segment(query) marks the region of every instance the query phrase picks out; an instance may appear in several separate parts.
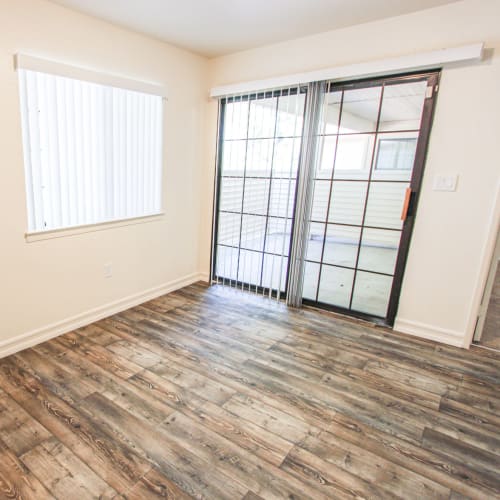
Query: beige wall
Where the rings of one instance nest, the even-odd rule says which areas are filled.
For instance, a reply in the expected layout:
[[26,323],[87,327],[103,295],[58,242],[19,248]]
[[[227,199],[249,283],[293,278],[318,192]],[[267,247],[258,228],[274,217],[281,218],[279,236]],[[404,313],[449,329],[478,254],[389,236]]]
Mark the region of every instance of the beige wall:
[[[0,0],[0,297],[0,354],[7,352],[19,336],[33,334],[34,341],[42,335],[106,312],[109,304],[119,307],[156,287],[167,288],[178,280],[196,279],[198,270],[199,222],[200,206],[199,199],[205,119],[207,59],[41,0]],[[93,69],[167,85],[170,97],[166,106],[165,133],[164,215],[158,221],[30,243],[23,238],[27,223],[17,78],[13,68],[13,56],[18,51]],[[109,279],[104,278],[103,265],[113,263],[114,276]]]
[[[483,263],[491,247],[493,213],[498,193],[500,162],[498,143],[500,135],[500,2],[496,0],[467,0],[462,2],[408,15],[334,31],[217,58],[210,62],[210,86],[215,86],[302,72],[484,41],[487,48],[486,61],[473,65],[454,65],[443,72],[419,208],[402,291],[396,329],[458,345],[469,345],[485,272]],[[207,117],[207,167],[205,171],[203,201],[205,219],[201,226],[200,268],[208,270],[214,147],[215,142],[216,104],[211,103]],[[458,190],[452,193],[432,191],[434,175],[444,173],[459,174]]]

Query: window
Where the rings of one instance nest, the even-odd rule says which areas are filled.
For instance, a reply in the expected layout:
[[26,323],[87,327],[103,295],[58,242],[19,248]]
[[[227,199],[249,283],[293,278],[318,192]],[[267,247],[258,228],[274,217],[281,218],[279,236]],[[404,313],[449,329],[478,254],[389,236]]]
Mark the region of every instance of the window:
[[[18,65],[28,212],[28,232],[37,232],[112,221],[161,213],[162,199],[161,180],[162,176],[163,96],[138,90],[139,82],[127,88],[106,84],[99,81],[71,77],[64,74],[36,70]],[[82,70],[76,70],[77,76],[82,76]]]
[[380,139],[377,157],[376,166],[377,170],[412,170],[416,151],[417,142],[417,138],[398,138],[396,139]]

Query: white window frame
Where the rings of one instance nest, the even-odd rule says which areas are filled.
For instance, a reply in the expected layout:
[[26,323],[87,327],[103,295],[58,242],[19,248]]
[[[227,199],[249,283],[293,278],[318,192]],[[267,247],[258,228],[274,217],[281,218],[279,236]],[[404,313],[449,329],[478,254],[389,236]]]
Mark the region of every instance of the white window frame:
[[[165,103],[167,99],[167,91],[166,86],[132,79],[116,75],[108,74],[24,54],[15,54],[14,59],[14,67],[16,71],[20,69],[64,77],[126,90],[139,92],[161,97],[163,102],[161,113],[162,128],[161,147],[161,179],[160,210],[151,214],[139,215],[128,217],[114,218],[93,223],[67,226],[42,230],[29,230],[25,232],[26,241],[28,242],[73,235],[86,232],[103,230],[123,226],[156,221],[164,215],[163,184],[165,149],[164,133]],[[30,180],[25,168],[26,188],[27,190]],[[26,191],[26,201],[28,205],[28,195]],[[28,161],[25,156],[24,161]]]

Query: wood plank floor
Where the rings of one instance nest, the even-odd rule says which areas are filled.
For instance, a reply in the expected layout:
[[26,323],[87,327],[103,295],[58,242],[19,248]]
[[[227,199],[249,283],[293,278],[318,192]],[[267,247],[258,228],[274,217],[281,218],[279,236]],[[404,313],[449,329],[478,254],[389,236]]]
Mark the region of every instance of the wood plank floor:
[[45,499],[125,498],[130,499],[167,498],[257,499],[262,498],[386,498],[427,499],[500,498],[500,393],[500,354],[476,348],[467,351],[409,337],[310,310],[292,310],[271,300],[238,291],[196,284],[0,360],[0,498]]

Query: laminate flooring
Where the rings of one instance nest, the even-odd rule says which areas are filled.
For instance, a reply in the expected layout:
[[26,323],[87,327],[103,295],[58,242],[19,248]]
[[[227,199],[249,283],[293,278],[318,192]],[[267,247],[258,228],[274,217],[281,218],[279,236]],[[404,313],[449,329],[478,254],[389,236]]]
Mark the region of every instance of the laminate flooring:
[[88,498],[147,499],[152,498],[269,499],[384,498],[427,499],[500,498],[500,368],[500,354],[475,347],[465,350],[398,334],[385,329],[309,309],[294,310],[272,300],[245,292],[197,283],[0,360],[0,497],[5,498],[82,500]]

